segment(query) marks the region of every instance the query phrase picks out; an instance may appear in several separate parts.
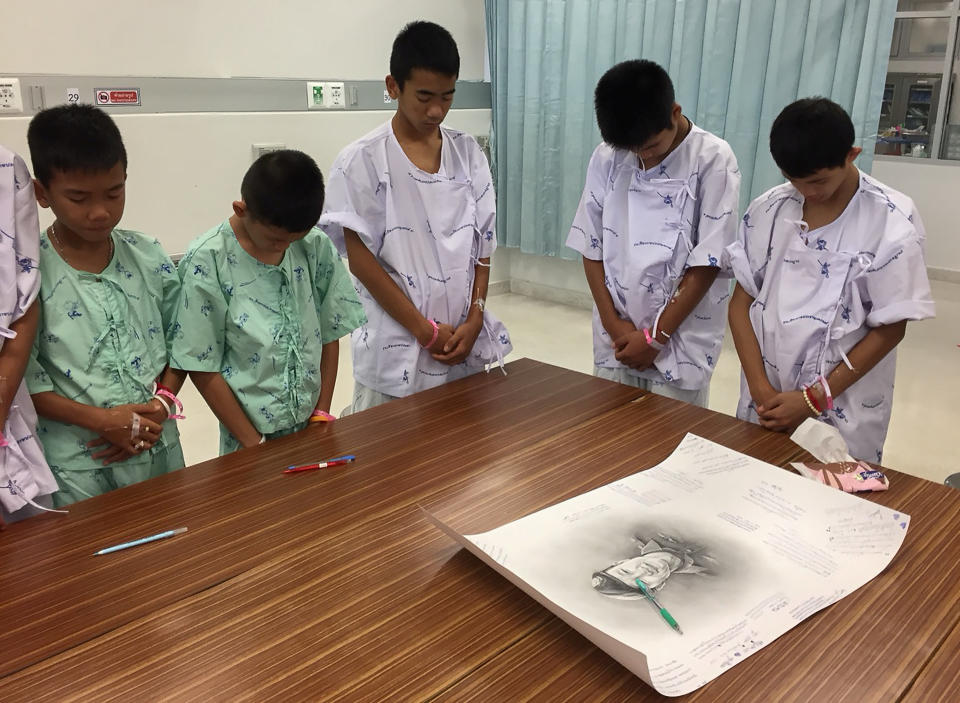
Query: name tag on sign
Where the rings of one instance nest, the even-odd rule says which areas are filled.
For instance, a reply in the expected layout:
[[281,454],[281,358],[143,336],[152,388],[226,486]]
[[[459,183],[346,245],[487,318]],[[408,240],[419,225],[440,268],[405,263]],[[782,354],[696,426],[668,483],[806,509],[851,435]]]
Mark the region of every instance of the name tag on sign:
[[95,98],[97,106],[130,105],[141,105],[140,88],[134,88],[114,89],[110,88],[99,88],[95,90]]

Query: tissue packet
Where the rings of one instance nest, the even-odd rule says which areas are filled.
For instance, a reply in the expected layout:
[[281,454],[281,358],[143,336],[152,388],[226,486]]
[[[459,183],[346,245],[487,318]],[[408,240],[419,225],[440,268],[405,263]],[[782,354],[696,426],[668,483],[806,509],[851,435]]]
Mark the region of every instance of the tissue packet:
[[790,466],[803,476],[850,493],[888,490],[889,480],[881,471],[874,469],[863,462],[826,464],[793,462]]
[[890,482],[883,473],[851,457],[846,444],[837,428],[809,417],[791,435],[792,440],[815,457],[820,463],[805,463],[795,462],[790,465],[801,475],[850,493],[887,490]]

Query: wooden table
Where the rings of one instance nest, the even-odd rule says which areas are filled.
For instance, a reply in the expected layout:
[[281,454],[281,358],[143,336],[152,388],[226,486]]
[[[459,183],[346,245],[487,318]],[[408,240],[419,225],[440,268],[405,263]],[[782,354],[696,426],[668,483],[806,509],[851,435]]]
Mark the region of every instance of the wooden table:
[[[228,457],[211,461],[74,505],[67,517],[48,515],[12,525],[0,536],[0,701],[177,700],[666,700],[433,527],[417,506],[441,502],[484,530],[655,464],[668,456],[687,430],[780,466],[802,455],[787,438],[706,410],[533,361],[509,363],[508,372],[477,376]],[[900,700],[916,685],[929,686],[924,702],[959,684],[955,673],[960,642],[960,492],[891,471],[893,490],[872,499],[897,507],[914,517],[904,545],[888,569],[865,587],[813,617],[686,699],[693,700]],[[179,526],[190,528],[183,536],[106,556],[91,556],[100,547]],[[360,458],[346,469],[283,475],[284,466],[352,452]]]

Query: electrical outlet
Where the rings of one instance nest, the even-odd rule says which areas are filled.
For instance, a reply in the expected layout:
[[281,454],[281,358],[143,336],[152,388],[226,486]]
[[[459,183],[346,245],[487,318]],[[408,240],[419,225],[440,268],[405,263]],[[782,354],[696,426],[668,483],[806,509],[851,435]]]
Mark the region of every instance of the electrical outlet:
[[31,104],[34,110],[38,111],[43,110],[46,106],[45,94],[44,87],[40,85],[29,85],[29,91],[31,98]]
[[23,113],[23,106],[19,78],[8,78],[0,77],[0,113]]
[[325,98],[325,105],[329,108],[344,108],[346,104],[345,86],[343,82],[330,82],[326,84],[327,92]]

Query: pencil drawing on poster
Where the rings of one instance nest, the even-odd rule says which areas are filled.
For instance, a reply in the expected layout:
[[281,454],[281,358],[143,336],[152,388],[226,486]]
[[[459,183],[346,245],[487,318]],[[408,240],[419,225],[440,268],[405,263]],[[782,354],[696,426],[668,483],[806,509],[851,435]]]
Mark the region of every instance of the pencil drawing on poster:
[[645,598],[638,581],[642,581],[650,592],[656,593],[668,586],[672,579],[686,577],[705,578],[714,573],[716,561],[703,546],[685,541],[681,538],[658,531],[648,538],[641,535],[634,535],[636,553],[612,564],[592,574],[592,586],[599,593],[605,596],[622,599]]

